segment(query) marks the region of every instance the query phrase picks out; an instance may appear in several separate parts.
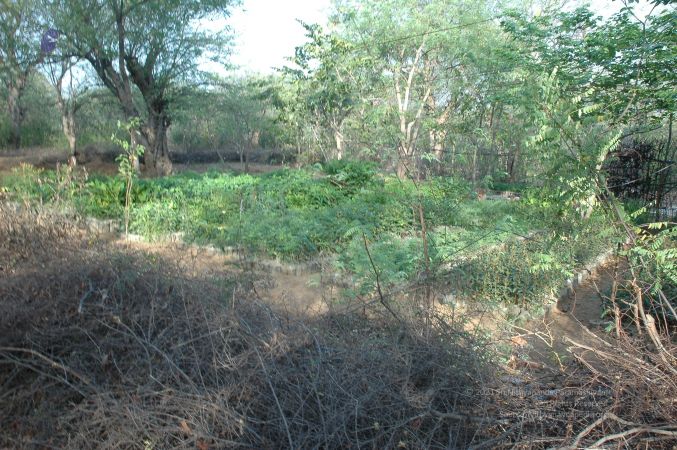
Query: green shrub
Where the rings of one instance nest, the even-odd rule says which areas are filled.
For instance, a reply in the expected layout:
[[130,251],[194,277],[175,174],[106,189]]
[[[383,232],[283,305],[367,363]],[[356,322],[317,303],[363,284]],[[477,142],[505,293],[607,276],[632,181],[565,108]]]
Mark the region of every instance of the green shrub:
[[540,245],[527,242],[510,241],[504,244],[500,251],[488,251],[482,252],[468,263],[455,268],[452,275],[455,285],[460,286],[460,291],[464,296],[474,300],[495,303],[509,303],[524,306],[541,302],[558,286],[565,280],[565,266],[555,257],[547,253],[540,253],[543,249]]
[[376,164],[372,162],[344,160],[332,160],[322,165],[322,169],[331,183],[351,196],[362,189],[373,187],[377,181],[376,177],[378,173]]
[[402,239],[397,236],[389,235],[381,236],[376,242],[368,243],[369,255],[365,248],[363,234],[355,233],[342,253],[337,260],[337,267],[354,275],[356,284],[354,293],[362,295],[376,291],[376,279],[373,267],[369,258],[370,254],[378,274],[382,289],[386,289],[403,282],[412,280],[422,267],[422,246],[420,238],[412,238]]

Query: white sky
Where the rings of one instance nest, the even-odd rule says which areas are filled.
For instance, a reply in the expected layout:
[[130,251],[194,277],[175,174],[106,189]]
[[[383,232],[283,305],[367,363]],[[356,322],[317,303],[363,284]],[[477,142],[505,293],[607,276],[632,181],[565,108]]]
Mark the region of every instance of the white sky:
[[285,57],[293,56],[295,47],[301,45],[304,41],[305,30],[295,19],[299,19],[308,23],[325,23],[331,1],[327,0],[244,0],[242,6],[232,14],[228,21],[235,37],[235,48],[231,60],[236,65],[240,66],[244,71],[253,72],[270,73],[274,67],[281,67],[287,64]]
[[[325,24],[330,6],[332,0],[243,0],[241,7],[235,10],[227,22],[231,26],[235,39],[235,46],[231,61],[240,68],[241,73],[271,73],[275,67],[281,67],[286,64],[285,58],[293,55],[295,47],[304,42],[304,29],[295,19],[300,19],[305,22]],[[620,0],[590,0],[592,8],[601,15],[607,17],[618,11],[623,6]],[[642,0],[640,9],[647,11],[648,0]]]

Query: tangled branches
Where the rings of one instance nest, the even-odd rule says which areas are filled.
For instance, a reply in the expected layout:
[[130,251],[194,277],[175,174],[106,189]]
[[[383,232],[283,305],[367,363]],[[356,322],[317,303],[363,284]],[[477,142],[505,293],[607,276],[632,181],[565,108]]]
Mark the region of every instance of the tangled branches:
[[189,277],[170,261],[88,239],[61,217],[41,211],[20,211],[0,205],[0,422],[0,448],[112,448],[147,449],[198,448],[531,448],[634,447],[669,448],[677,439],[674,365],[675,345],[662,335],[660,352],[646,336],[622,335],[612,344],[603,339],[595,347],[571,338],[568,343],[576,359],[567,365],[568,377],[545,382],[519,374],[514,377],[495,377],[492,371],[506,369],[492,361],[482,341],[435,314],[420,316],[401,307],[395,316],[375,301],[368,306],[379,310],[301,318],[277,312],[252,293],[232,288],[234,279]]
[[19,448],[274,448],[440,448],[467,447],[484,423],[496,421],[487,416],[483,398],[472,394],[490,378],[471,338],[461,331],[438,327],[427,341],[403,329],[399,323],[343,314],[299,322],[282,316],[240,291],[234,304],[228,280],[187,278],[168,261],[128,252],[124,253],[104,243],[89,242],[77,233],[35,213],[3,214],[0,227],[9,239],[2,240],[3,274],[0,280],[0,427],[0,446]]

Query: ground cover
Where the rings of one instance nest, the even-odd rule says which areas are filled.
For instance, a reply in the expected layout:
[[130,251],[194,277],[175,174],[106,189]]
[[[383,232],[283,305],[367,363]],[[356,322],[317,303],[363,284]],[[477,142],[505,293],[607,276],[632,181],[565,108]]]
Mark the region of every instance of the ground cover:
[[[519,201],[506,199],[480,200],[469,184],[449,178],[434,178],[418,183],[382,174],[370,163],[337,161],[296,170],[284,169],[261,175],[209,172],[201,174],[185,173],[163,178],[136,180],[132,192],[130,231],[152,240],[178,232],[186,242],[224,247],[237,247],[251,254],[291,261],[307,260],[322,255],[330,255],[337,269],[353,277],[355,288],[347,291],[350,296],[375,291],[375,270],[384,287],[414,282],[423,276],[454,280],[457,295],[476,299],[524,304],[542,301],[553,294],[573,271],[613,245],[615,236],[600,214],[586,220],[559,216],[559,209],[539,200],[538,190],[524,191]],[[11,200],[53,205],[97,218],[121,218],[124,206],[124,181],[118,177],[95,175],[84,177],[65,169],[45,171],[23,166],[2,179],[5,193]],[[421,216],[426,233],[423,240]]]

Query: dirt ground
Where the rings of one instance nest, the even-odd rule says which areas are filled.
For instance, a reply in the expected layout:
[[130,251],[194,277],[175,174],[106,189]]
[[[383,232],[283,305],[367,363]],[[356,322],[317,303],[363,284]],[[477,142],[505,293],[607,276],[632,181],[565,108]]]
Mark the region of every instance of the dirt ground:
[[289,273],[279,270],[271,270],[242,255],[217,251],[211,248],[185,244],[177,242],[152,243],[109,236],[117,246],[139,250],[149,254],[155,254],[161,257],[175,262],[191,276],[201,276],[236,279],[243,284],[243,288],[252,287],[261,300],[278,311],[294,317],[314,317],[326,313],[338,293],[333,287],[322,283],[320,279],[320,274],[304,271]]
[[524,326],[514,326],[515,335],[511,339],[514,353],[511,365],[516,368],[521,368],[536,376],[561,373],[571,367],[570,363],[574,360],[582,361],[594,368],[598,362],[594,350],[603,350],[610,345],[611,338],[603,329],[609,322],[602,319],[604,297],[610,294],[617,268],[613,261],[599,268],[579,286],[570,290],[567,296],[560,298],[556,305],[547,308],[544,316],[539,319],[529,320]]
[[[54,169],[57,164],[67,164],[68,156],[65,151],[56,149],[24,149],[20,153],[0,152],[0,175],[10,173],[14,168],[19,167],[21,163],[29,164],[42,169]],[[244,166],[238,162],[196,163],[173,163],[173,173],[191,172],[202,173],[212,170],[227,172],[244,172]],[[107,175],[115,175],[118,171],[118,165],[110,158],[93,155],[85,158],[81,166],[86,168],[88,172]],[[252,162],[249,166],[249,174],[266,173],[280,169],[283,165]]]
[[[331,283],[323,282],[321,272],[272,270],[240,255],[220,252],[210,248],[184,244],[177,242],[151,243],[114,238],[116,245],[128,247],[175,261],[191,275],[215,276],[228,275],[237,275],[237,279],[250,284],[262,300],[279,311],[298,317],[315,317],[340,306],[341,289]],[[600,319],[603,308],[603,295],[610,293],[614,275],[614,266],[609,264],[600,268],[554,307],[549,308],[541,319],[528,321],[524,326],[513,326],[514,334],[511,340],[515,353],[514,367],[532,369],[542,372],[559,372],[577,354],[590,358],[585,349],[572,345],[572,341],[583,346],[598,349],[604,346],[607,341],[603,328],[606,323]],[[493,333],[500,332],[500,323],[506,319],[495,311],[473,311],[466,327],[467,331],[482,330]],[[436,313],[451,317],[465,312],[446,305],[435,304]]]

